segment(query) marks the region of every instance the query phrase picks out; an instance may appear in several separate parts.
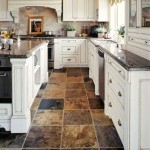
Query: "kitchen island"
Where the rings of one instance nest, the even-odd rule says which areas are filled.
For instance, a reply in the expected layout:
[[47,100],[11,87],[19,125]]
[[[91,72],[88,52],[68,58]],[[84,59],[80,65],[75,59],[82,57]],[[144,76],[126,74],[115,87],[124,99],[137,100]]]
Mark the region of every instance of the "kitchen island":
[[11,131],[11,133],[27,133],[29,127],[31,122],[31,119],[30,108],[36,95],[42,84],[48,81],[47,51],[47,44],[45,41],[39,40],[25,40],[20,42],[18,46],[14,44],[12,47],[12,50],[0,50],[0,57],[4,59],[5,58],[9,58],[12,65],[11,67],[12,73],[12,103],[0,103],[0,126],[1,128],[5,128],[6,131]]

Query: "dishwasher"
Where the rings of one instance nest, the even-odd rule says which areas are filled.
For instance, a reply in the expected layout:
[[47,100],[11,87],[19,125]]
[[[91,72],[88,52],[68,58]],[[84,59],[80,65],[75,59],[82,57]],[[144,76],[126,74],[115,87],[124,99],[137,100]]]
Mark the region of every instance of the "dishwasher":
[[102,49],[100,48],[98,48],[99,60],[99,94],[103,102],[104,102],[105,98],[104,94],[105,92],[104,84],[105,84],[104,68],[104,53]]

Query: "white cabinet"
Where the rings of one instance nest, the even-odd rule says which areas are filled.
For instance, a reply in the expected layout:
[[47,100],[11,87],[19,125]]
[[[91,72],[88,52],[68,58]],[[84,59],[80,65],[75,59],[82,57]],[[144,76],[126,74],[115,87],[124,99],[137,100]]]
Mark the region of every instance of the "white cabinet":
[[96,48],[94,44],[89,41],[88,42],[88,52],[89,56],[88,54],[89,69],[89,77],[92,78],[95,86],[95,94],[98,95],[99,95],[99,59],[98,50],[97,46]]
[[83,66],[87,66],[87,40],[85,39],[54,39],[54,47],[55,51],[54,56],[54,68],[57,69],[67,66],[78,66],[76,67]]
[[98,6],[97,4],[98,8],[97,7],[98,11],[98,21],[101,22],[108,22],[109,20],[109,4],[108,0],[98,0]]
[[108,55],[106,53],[105,58],[105,114],[112,118],[114,124],[116,128],[122,142],[125,150],[133,150],[150,149],[150,137],[148,133],[150,133],[150,118],[145,115],[150,113],[149,106],[150,108],[150,93],[148,92],[150,88],[150,71],[138,71],[140,70],[128,71],[126,70],[118,63],[112,58]]
[[7,0],[0,0],[0,21],[12,21],[13,20],[11,16],[10,17],[10,12],[8,12],[8,4]]
[[63,0],[63,21],[95,21],[96,19],[96,10],[97,0],[81,0],[83,1],[79,0]]

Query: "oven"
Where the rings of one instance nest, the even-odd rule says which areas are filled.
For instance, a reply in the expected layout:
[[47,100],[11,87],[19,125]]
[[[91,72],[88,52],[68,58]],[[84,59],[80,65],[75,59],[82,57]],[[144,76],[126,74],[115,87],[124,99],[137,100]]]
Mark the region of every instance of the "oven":
[[11,65],[10,60],[9,58],[0,58],[0,103],[11,103],[12,101],[12,69]]
[[54,38],[50,38],[48,41],[48,69],[53,69],[54,67]]

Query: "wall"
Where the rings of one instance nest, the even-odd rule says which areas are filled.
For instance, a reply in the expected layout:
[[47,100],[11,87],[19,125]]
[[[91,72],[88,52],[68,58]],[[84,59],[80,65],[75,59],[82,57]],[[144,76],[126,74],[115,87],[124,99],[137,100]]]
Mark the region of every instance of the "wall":
[[[20,8],[19,15],[19,24],[15,24],[12,22],[0,22],[0,28],[4,27],[9,28],[19,28],[19,30],[18,34],[21,35],[27,35],[28,33],[28,17],[31,16],[44,16],[43,32],[44,31],[53,31],[54,34],[61,34],[62,28],[65,29],[66,24],[70,22],[62,22],[58,23],[58,20],[57,15],[54,9],[44,7],[40,7],[36,6],[38,7],[28,7]],[[76,29],[76,35],[80,35],[79,34],[81,31],[81,27],[84,26],[91,26],[97,24],[96,22],[73,22],[74,25]],[[65,33],[66,35],[66,32]]]

